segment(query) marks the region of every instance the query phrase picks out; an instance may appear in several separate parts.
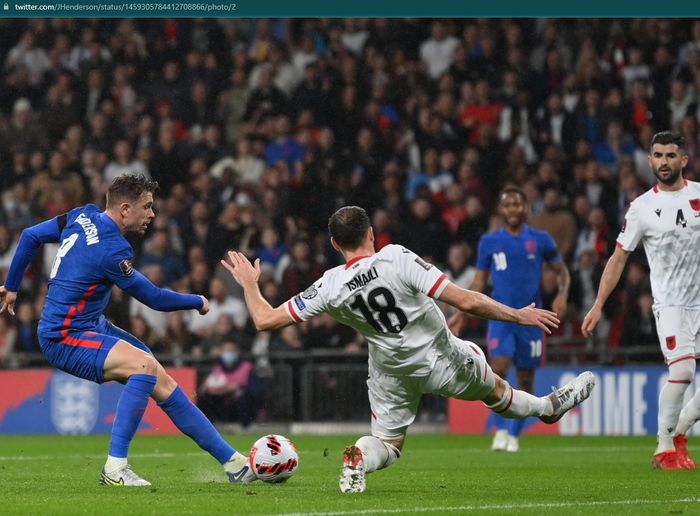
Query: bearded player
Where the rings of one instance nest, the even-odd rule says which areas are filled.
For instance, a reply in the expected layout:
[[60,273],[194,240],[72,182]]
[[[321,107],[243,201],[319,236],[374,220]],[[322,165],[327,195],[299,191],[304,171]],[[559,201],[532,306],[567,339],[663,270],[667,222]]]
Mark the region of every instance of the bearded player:
[[669,372],[668,379],[660,392],[658,422],[658,444],[652,459],[653,467],[664,470],[697,469],[688,452],[686,432],[700,417],[700,390],[681,411],[684,394],[694,377],[697,358],[700,348],[700,183],[684,180],[682,172],[688,161],[683,137],[674,132],[659,132],[652,139],[648,161],[658,182],[654,187],[633,201],[628,209],[623,227],[618,237],[616,249],[608,261],[602,275],[596,300],[582,323],[583,336],[590,336],[601,317],[603,305],[619,281],[629,255],[642,242],[650,266],[650,276],[659,341]]

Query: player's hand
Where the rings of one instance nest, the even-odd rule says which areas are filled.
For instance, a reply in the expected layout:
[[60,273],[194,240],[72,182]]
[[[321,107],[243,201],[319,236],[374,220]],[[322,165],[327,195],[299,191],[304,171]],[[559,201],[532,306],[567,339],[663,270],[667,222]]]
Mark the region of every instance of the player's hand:
[[16,300],[17,296],[17,292],[7,290],[5,286],[0,286],[0,301],[2,301],[2,305],[0,307],[0,313],[4,313],[6,309],[13,317],[15,314],[14,307]]
[[260,260],[256,258],[254,266],[241,252],[232,251],[227,252],[228,260],[221,260],[221,264],[230,272],[238,284],[245,289],[257,283],[261,273],[260,264]]
[[205,315],[209,312],[210,308],[208,300],[205,296],[201,295],[199,296],[203,299],[203,304],[202,306],[198,311],[201,315]]
[[451,316],[448,322],[448,327],[451,332],[456,336],[460,334],[467,322],[467,316],[462,312],[457,312]]
[[560,320],[563,319],[566,314],[567,308],[567,301],[566,297],[560,294],[555,297],[552,303],[552,310],[556,313]]
[[582,333],[584,337],[590,337],[594,330],[602,315],[602,309],[595,304],[589,311],[584,318],[581,328]]
[[556,329],[559,325],[559,319],[556,313],[548,310],[536,308],[535,303],[532,303],[528,306],[518,310],[519,317],[518,324],[537,326],[544,330],[547,334],[551,334],[551,329]]

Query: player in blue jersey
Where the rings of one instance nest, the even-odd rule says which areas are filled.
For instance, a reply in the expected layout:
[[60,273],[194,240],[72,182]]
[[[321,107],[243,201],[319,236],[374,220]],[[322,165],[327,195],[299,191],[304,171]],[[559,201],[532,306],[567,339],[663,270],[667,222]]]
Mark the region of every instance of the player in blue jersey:
[[[540,287],[543,262],[547,262],[557,274],[558,292],[551,309],[561,318],[565,315],[570,279],[568,270],[561,259],[553,239],[547,232],[529,227],[525,222],[527,218],[526,197],[520,189],[508,186],[500,195],[499,210],[504,222],[504,227],[483,236],[479,242],[476,277],[469,289],[481,292],[485,292],[490,274],[493,286],[491,297],[504,304],[513,307],[525,306],[532,303],[541,308]],[[527,392],[533,393],[534,373],[541,362],[545,341],[541,328],[498,321],[489,321],[487,343],[492,368],[497,375],[505,379],[513,363],[516,367],[518,388]],[[525,424],[525,419],[507,420],[494,414],[497,429],[492,446],[492,450],[517,452],[519,448],[519,436]],[[463,323],[463,314],[457,314],[450,322],[450,328],[458,334]]]
[[210,308],[205,296],[178,293],[157,287],[132,267],[133,251],[124,234],[143,235],[154,216],[153,203],[158,184],[141,176],[123,175],[116,178],[108,189],[106,210],[102,212],[95,205],[89,204],[23,230],[4,285],[0,287],[1,313],[6,310],[13,315],[17,294],[25,271],[43,243],[61,243],[50,273],[48,292],[38,328],[39,342],[43,353],[52,365],[73,375],[99,383],[114,380],[126,384],[117,404],[108,457],[100,478],[102,484],[110,486],[147,486],[151,484],[133,471],[127,462],[128,450],[151,396],[178,428],[219,461],[232,483],[246,483],[255,479],[247,466],[247,458],[230,446],[157,361],[147,346],[132,335],[108,322],[102,314],[109,300],[112,285],[116,285],[149,307],[162,311],[194,309],[205,315]]

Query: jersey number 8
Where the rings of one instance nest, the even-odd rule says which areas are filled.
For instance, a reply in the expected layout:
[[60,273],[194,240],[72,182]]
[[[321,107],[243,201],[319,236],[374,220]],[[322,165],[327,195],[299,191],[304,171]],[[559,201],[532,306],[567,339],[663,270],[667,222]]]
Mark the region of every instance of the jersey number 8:
[[59,248],[52,267],[49,277],[52,280],[56,275],[60,266],[62,259],[74,245],[80,235],[77,233],[75,233],[64,239]]
[[[351,308],[359,310],[369,324],[379,333],[398,333],[405,327],[408,322],[406,315],[401,309],[397,307],[395,298],[389,290],[383,287],[379,287],[370,291],[367,295],[367,300],[366,302],[361,293],[357,295],[349,306]],[[373,311],[378,314],[379,322],[375,319]],[[383,303],[378,302],[379,298],[383,298]]]

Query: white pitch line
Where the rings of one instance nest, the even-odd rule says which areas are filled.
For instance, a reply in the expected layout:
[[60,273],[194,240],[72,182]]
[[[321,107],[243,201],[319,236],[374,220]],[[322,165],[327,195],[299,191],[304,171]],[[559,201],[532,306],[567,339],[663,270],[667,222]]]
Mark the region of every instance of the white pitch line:
[[[134,453],[130,455],[132,458],[143,459],[154,459],[180,457],[189,456],[187,457],[198,456],[207,457],[206,453],[202,452],[172,453],[168,452],[164,453],[157,452],[155,453]],[[18,456],[0,456],[0,461],[30,461],[53,460],[66,457],[67,456],[58,454],[56,455]],[[79,458],[89,458],[93,459],[106,458],[105,454],[90,454],[88,455],[80,455]],[[78,456],[74,455],[69,456],[74,458]]]
[[700,498],[686,498],[675,500],[622,500],[579,502],[543,503],[521,504],[503,504],[425,507],[421,507],[386,509],[372,509],[324,512],[284,513],[277,513],[277,516],[346,516],[370,514],[390,514],[444,512],[488,510],[514,510],[539,509],[577,508],[626,505],[631,506],[676,503],[700,503]]

